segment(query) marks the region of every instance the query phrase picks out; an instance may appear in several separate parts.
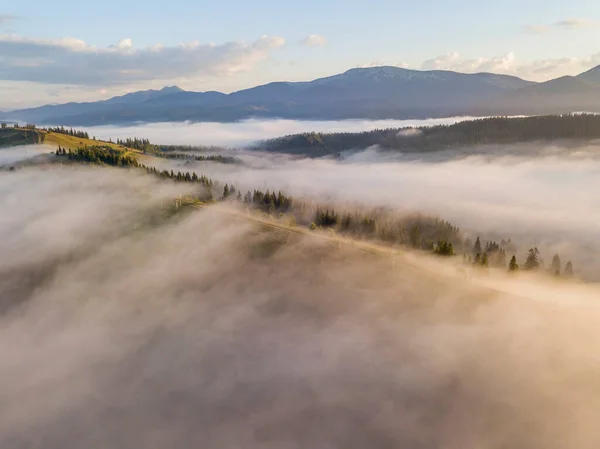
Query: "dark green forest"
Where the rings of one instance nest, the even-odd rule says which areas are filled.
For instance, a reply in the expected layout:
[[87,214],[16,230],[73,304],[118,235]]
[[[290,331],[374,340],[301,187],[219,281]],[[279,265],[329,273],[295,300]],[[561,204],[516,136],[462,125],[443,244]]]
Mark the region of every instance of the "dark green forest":
[[490,144],[510,144],[548,140],[571,139],[583,140],[600,139],[600,115],[590,114],[567,114],[516,118],[502,117],[486,118],[461,122],[451,125],[442,125],[429,127],[381,129],[357,133],[309,133],[290,135],[265,141],[254,148],[259,150],[297,154],[313,157],[336,155],[345,150],[364,149],[375,145],[384,150],[403,152],[430,152],[456,148]]
[[[188,172],[161,170],[142,164],[134,157],[105,146],[79,148],[75,151],[58,148],[56,155],[69,161],[139,169],[150,175],[166,180],[198,184],[199,188],[196,194],[197,201],[235,201],[248,208],[256,209],[273,216],[284,219],[294,225],[305,226],[312,230],[321,229],[331,229],[340,234],[359,239],[369,239],[434,253],[439,256],[446,257],[462,254],[464,262],[484,268],[491,266],[516,271],[520,269],[515,256],[507,263],[507,252],[516,252],[516,247],[509,239],[498,242],[488,241],[484,246],[478,236],[474,243],[469,238],[465,238],[458,227],[447,221],[425,215],[399,216],[380,210],[338,210],[333,207],[306,201],[300,201],[279,191],[255,189],[244,194],[232,184],[223,184],[207,177]],[[555,254],[547,271],[554,276],[573,276],[573,266],[569,260],[563,268],[558,254]],[[521,268],[529,271],[545,269],[539,250],[531,248]]]

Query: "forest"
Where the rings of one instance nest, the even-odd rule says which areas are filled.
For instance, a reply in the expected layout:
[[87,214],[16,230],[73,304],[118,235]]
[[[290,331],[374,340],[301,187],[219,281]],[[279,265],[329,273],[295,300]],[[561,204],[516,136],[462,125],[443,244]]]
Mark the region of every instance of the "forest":
[[290,135],[261,142],[253,149],[266,151],[298,154],[314,157],[329,155],[337,155],[344,150],[361,149],[377,146],[384,150],[403,152],[429,152],[462,147],[491,144],[506,144],[565,139],[588,140],[600,138],[600,114],[565,114],[559,115],[538,116],[517,118],[503,117],[486,118],[460,122],[455,124],[413,128],[393,128],[354,133],[307,133]]
[[[162,170],[139,163],[135,157],[106,146],[80,147],[75,151],[58,148],[56,156],[70,161],[138,169],[158,178],[172,181],[199,184],[195,200],[201,201],[233,201],[283,220],[293,226],[305,226],[312,230],[332,230],[339,234],[358,239],[369,239],[432,253],[442,257],[461,255],[464,263],[484,268],[492,266],[513,271],[521,269],[528,271],[544,270],[554,276],[573,277],[573,264],[569,261],[563,266],[559,255],[555,254],[550,265],[546,267],[538,248],[530,248],[523,263],[519,265],[514,254],[518,250],[509,238],[500,242],[488,241],[483,244],[479,236],[473,243],[456,225],[438,218],[417,214],[399,217],[388,211],[377,209],[370,210],[346,208],[342,209],[305,200],[297,200],[281,192],[257,189],[249,190],[244,194],[232,184],[223,184],[206,176],[188,172]],[[511,260],[507,262],[507,253],[513,253]]]
[[[117,139],[116,142],[117,144],[127,148],[136,149],[148,154],[162,156],[166,153],[175,153],[198,152],[202,153],[211,152],[221,152],[225,150],[223,147],[195,145],[164,145],[152,144],[148,139],[135,137],[137,138]],[[206,159],[197,159],[201,161]]]

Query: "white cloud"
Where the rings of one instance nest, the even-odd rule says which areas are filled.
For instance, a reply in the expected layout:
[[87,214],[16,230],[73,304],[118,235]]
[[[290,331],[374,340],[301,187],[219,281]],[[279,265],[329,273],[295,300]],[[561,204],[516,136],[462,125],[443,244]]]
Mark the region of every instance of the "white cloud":
[[12,22],[16,17],[12,15],[8,14],[0,14],[0,26],[3,26],[8,24]]
[[135,48],[132,40],[128,38],[120,40],[117,44],[104,48],[98,48],[76,38],[65,38],[57,40],[38,40],[12,35],[0,36],[0,79],[10,81],[28,81],[46,84],[67,84],[87,86],[108,85],[116,85],[149,80],[181,78],[203,76],[224,76],[250,70],[260,61],[268,58],[271,51],[284,45],[285,41],[282,37],[264,35],[252,43],[232,42],[221,44],[202,44],[198,42],[184,43],[171,47],[157,45],[147,48]]
[[561,20],[554,23],[553,26],[570,29],[577,29],[593,27],[597,26],[597,23],[593,21],[585,19],[570,18],[570,19]]
[[556,21],[550,25],[527,25],[522,28],[526,33],[533,34],[545,34],[550,32],[554,29],[561,29],[574,30],[597,27],[600,24],[596,21],[585,19],[570,18]]
[[303,45],[312,47],[316,47],[323,46],[327,43],[326,39],[322,36],[315,34],[311,34],[299,42]]
[[533,34],[545,34],[551,31],[550,27],[541,25],[527,25],[523,27],[523,28],[526,33]]
[[576,75],[600,64],[600,52],[585,58],[566,57],[551,59],[543,59],[520,63],[512,51],[500,56],[471,58],[462,58],[459,53],[453,52],[424,61],[420,68],[424,70],[449,70],[467,73],[489,72],[513,75],[536,81],[544,81],[566,75]]
[[510,52],[503,55],[489,58],[481,57],[470,59],[464,59],[460,57],[459,53],[455,52],[442,55],[432,59],[427,60],[422,63],[421,68],[425,70],[452,70],[469,73],[478,72],[505,72],[510,71],[516,62],[514,53]]

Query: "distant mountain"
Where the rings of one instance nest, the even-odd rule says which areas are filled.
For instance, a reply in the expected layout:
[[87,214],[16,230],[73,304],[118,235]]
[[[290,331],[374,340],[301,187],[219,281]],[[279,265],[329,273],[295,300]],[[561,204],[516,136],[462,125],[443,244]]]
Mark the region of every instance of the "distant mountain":
[[332,119],[400,119],[438,117],[469,114],[478,115],[519,114],[569,112],[577,110],[600,111],[600,68],[593,69],[576,77],[564,77],[544,83],[535,83],[511,76],[488,73],[466,74],[449,71],[421,71],[391,67],[354,68],[341,74],[305,82],[276,82],[227,94],[216,92],[191,92],[175,87],[132,93],[103,101],[88,103],[70,103],[13,111],[3,114],[2,118],[42,124],[61,124],[69,126],[82,126],[138,122],[181,121],[234,121],[249,118],[280,118],[321,120]]
[[552,114],[582,111],[593,112],[600,112],[600,69],[598,67],[575,77],[566,76],[518,89],[498,97],[493,98],[491,104],[494,109],[509,114]]
[[598,84],[600,85],[600,66],[597,66],[577,76],[580,79],[589,82],[589,83]]

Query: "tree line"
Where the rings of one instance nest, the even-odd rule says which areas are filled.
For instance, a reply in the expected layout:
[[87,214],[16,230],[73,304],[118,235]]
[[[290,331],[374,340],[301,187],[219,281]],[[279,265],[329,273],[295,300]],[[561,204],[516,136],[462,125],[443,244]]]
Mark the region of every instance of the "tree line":
[[215,162],[225,164],[239,164],[242,162],[240,160],[234,157],[217,154],[215,155],[196,155],[192,154],[172,153],[160,153],[155,156],[162,157],[167,159],[182,160],[194,161],[209,162]]
[[305,155],[316,157],[331,154],[338,154],[345,150],[377,146],[383,149],[404,152],[427,152],[469,146],[491,144],[507,144],[545,140],[570,139],[600,139],[600,115],[592,114],[565,114],[517,118],[505,117],[485,118],[461,122],[450,125],[440,125],[428,127],[413,127],[379,129],[356,133],[347,132],[335,133],[318,133],[312,132],[285,136],[264,141],[255,148],[261,150]]
[[[499,243],[492,241],[487,242],[485,248],[482,248],[481,241],[478,236],[471,251],[474,256],[474,260],[468,255],[468,261],[473,263],[473,265],[485,267],[492,266],[502,268],[506,267],[506,254],[507,248],[514,248],[509,241]],[[516,256],[513,254],[508,264],[508,271],[515,272],[521,269],[528,271],[535,271],[544,270],[544,262],[541,257],[539,249],[535,247],[528,250],[525,260],[521,266],[518,264]],[[572,277],[574,274],[573,263],[569,261],[563,266],[559,254],[554,254],[551,264],[547,269],[548,273],[554,276],[559,276]],[[463,258],[467,259],[466,253]]]
[[63,126],[59,127],[53,127],[41,128],[48,132],[57,133],[66,135],[74,137],[81,138],[89,139],[89,135],[87,132],[83,131],[76,130],[72,128],[66,128]]

